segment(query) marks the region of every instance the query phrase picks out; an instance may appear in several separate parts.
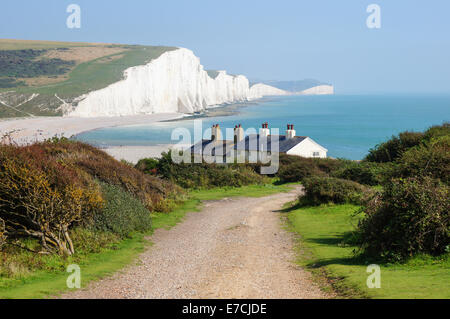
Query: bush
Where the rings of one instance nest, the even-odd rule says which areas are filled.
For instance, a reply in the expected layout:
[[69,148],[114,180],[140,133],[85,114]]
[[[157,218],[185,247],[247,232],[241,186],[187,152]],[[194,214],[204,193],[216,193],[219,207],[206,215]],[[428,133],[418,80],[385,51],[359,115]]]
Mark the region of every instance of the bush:
[[140,160],[139,160],[135,167],[139,170],[147,174],[156,175],[159,162],[157,159],[151,158],[145,158]]
[[424,134],[424,140],[429,141],[434,138],[439,138],[445,136],[450,136],[450,123],[447,122],[441,125],[436,125],[429,128]]
[[397,167],[397,165],[393,163],[383,163],[367,162],[365,161],[361,162],[357,162],[349,161],[344,167],[334,172],[333,172],[332,176],[335,177],[350,180],[364,185],[368,185],[373,186],[382,184],[386,182],[394,173]]
[[303,180],[304,178],[312,176],[325,176],[333,173],[337,170],[345,166],[348,161],[339,159],[306,158],[302,157],[283,154],[280,154],[280,167],[277,175],[280,179],[281,182],[298,182]]
[[166,205],[160,205],[161,203],[174,198],[181,190],[171,183],[156,177],[147,175],[136,169],[118,161],[104,152],[92,146],[78,142],[64,141],[57,140],[56,143],[47,142],[40,146],[55,159],[61,160],[77,167],[91,176],[103,182],[119,186],[139,199],[149,211],[157,211],[161,207],[166,207]]
[[448,184],[450,180],[450,136],[444,136],[437,139],[433,139],[425,144],[413,148],[404,153],[400,160],[400,166],[399,175],[403,177],[428,176],[439,179]]
[[383,143],[378,145],[374,148],[369,150],[369,154],[365,157],[366,161],[383,163],[388,162],[393,162],[402,156],[403,152],[412,147],[419,145],[422,141],[424,137],[424,133],[416,132],[401,132],[398,136],[394,136],[389,140]]
[[170,153],[163,153],[161,158],[155,166],[154,160],[150,160],[146,159],[139,162],[136,167],[145,172],[155,173],[159,176],[176,184],[184,188],[201,188],[222,187],[226,186],[235,187],[239,187],[245,185],[265,183],[266,178],[256,173],[250,165],[242,164],[219,164],[197,163],[173,163]]
[[89,221],[84,221],[90,223],[91,227],[97,230],[114,233],[121,237],[125,237],[136,231],[141,232],[145,232],[151,230],[151,220],[150,213],[143,205],[140,201],[124,191],[119,187],[102,183],[102,192],[105,199],[105,205],[103,209],[96,212]]
[[290,182],[299,182],[304,180],[305,178],[313,176],[320,176],[325,174],[317,167],[315,162],[311,159],[301,158],[301,160],[294,162],[290,164],[281,166],[277,174],[281,182],[285,183]]
[[4,220],[7,234],[13,236],[28,236],[40,239],[44,250],[70,255],[74,253],[73,244],[69,234],[69,227],[76,222],[81,220],[82,216],[89,215],[94,211],[101,208],[103,201],[98,188],[85,174],[81,174],[75,168],[56,161],[48,161],[43,150],[36,145],[21,148],[14,146],[0,146],[0,217]]
[[[14,238],[21,237],[36,238],[41,244],[43,250],[62,254],[73,255],[75,246],[70,236],[71,230],[74,226],[86,224],[99,216],[106,216],[103,223],[119,233],[118,228],[113,228],[114,221],[113,214],[120,214],[117,216],[121,235],[133,230],[148,229],[148,221],[142,217],[145,211],[146,218],[150,219],[148,210],[163,211],[168,211],[171,207],[171,201],[175,198],[179,188],[167,181],[147,175],[128,165],[117,161],[105,153],[89,145],[64,139],[53,139],[45,142],[21,147],[12,145],[0,145],[0,218],[4,221],[5,231],[2,237]],[[129,198],[125,200],[120,196],[107,198],[112,203],[104,202],[103,196],[113,191],[102,193],[98,181],[106,184],[113,185],[124,192],[127,196],[136,197],[149,210],[143,209]],[[117,202],[122,200],[135,209],[128,209]],[[129,223],[128,229],[123,228],[124,219]],[[120,208],[120,212],[113,211]]]
[[311,177],[304,179],[303,184],[305,188],[305,199],[309,204],[318,205],[325,203],[352,203],[359,204],[365,191],[366,191],[365,187],[355,182],[331,177]]
[[450,206],[449,187],[428,177],[422,178],[415,177],[404,179],[394,179],[391,184],[386,185],[383,192],[364,204],[363,210],[365,217],[359,222],[358,229],[361,249],[369,255],[394,260],[401,260],[419,253],[427,253],[435,255],[444,253],[450,242],[449,215]]

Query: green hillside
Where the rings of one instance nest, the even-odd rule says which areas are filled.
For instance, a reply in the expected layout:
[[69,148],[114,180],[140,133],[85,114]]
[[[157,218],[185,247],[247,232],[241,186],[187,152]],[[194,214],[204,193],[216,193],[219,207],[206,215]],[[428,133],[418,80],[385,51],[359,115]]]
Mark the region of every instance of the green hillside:
[[91,91],[103,88],[122,79],[124,70],[130,67],[144,64],[160,56],[164,52],[177,49],[173,47],[106,44],[11,40],[0,40],[0,117],[18,117],[34,115],[62,115],[62,110],[59,108],[63,100],[68,103],[76,103],[75,98]]

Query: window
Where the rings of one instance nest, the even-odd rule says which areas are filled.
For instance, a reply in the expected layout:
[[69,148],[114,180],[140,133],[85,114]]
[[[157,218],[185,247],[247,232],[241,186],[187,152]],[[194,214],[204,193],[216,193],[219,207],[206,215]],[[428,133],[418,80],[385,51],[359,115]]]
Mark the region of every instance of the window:
[[320,152],[313,152],[313,157],[320,157]]

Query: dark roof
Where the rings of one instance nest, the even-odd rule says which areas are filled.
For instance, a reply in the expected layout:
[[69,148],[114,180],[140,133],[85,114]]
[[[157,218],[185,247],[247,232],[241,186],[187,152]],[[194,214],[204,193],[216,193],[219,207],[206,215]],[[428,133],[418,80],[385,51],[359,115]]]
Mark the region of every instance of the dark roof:
[[[195,151],[201,149],[202,153],[202,154],[209,155],[225,155],[228,151],[226,147],[227,147],[228,144],[229,149],[233,149],[233,141],[228,140],[216,141],[208,140],[204,139],[202,140],[190,147],[191,153],[195,154]],[[210,150],[205,150],[206,146],[210,146]],[[213,145],[209,144],[213,143]]]
[[269,135],[267,138],[267,142],[260,138],[260,134],[254,134],[245,137],[245,139],[235,145],[234,148],[235,150],[258,151],[262,150],[263,151],[272,151],[272,144],[278,142],[278,148],[275,152],[285,153],[307,138],[306,136],[296,136],[292,138],[288,139],[283,135]]
[[[197,143],[190,148],[192,154],[194,154],[196,149],[200,150],[200,144],[201,146],[202,154],[211,153],[206,155],[224,155],[230,150],[226,150],[227,144],[230,149],[238,150],[253,151],[272,151],[272,145],[278,141],[278,147],[275,152],[285,153],[300,143],[308,137],[304,136],[298,136],[288,139],[283,135],[269,135],[266,140],[260,138],[260,134],[254,134],[245,137],[242,141],[236,144],[232,141],[226,140],[214,142],[217,145],[210,145],[214,141],[205,139]],[[212,152],[204,151],[209,144]]]

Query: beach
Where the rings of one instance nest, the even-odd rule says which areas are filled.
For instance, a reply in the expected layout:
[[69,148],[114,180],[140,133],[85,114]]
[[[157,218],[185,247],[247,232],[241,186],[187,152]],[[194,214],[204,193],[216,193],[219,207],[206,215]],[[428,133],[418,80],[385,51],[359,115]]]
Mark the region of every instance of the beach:
[[103,151],[104,151],[113,157],[118,160],[124,160],[131,163],[136,164],[140,159],[147,158],[160,158],[162,152],[167,152],[174,149],[183,149],[191,145],[164,144],[159,144],[152,146],[113,146],[104,148]]
[[25,145],[30,143],[42,141],[56,136],[69,138],[77,134],[84,132],[101,128],[120,126],[148,124],[164,121],[179,119],[186,115],[179,113],[159,113],[160,114],[126,116],[120,117],[99,117],[89,118],[67,117],[38,117],[0,120],[0,138],[8,134],[11,138],[13,142],[19,145]]

